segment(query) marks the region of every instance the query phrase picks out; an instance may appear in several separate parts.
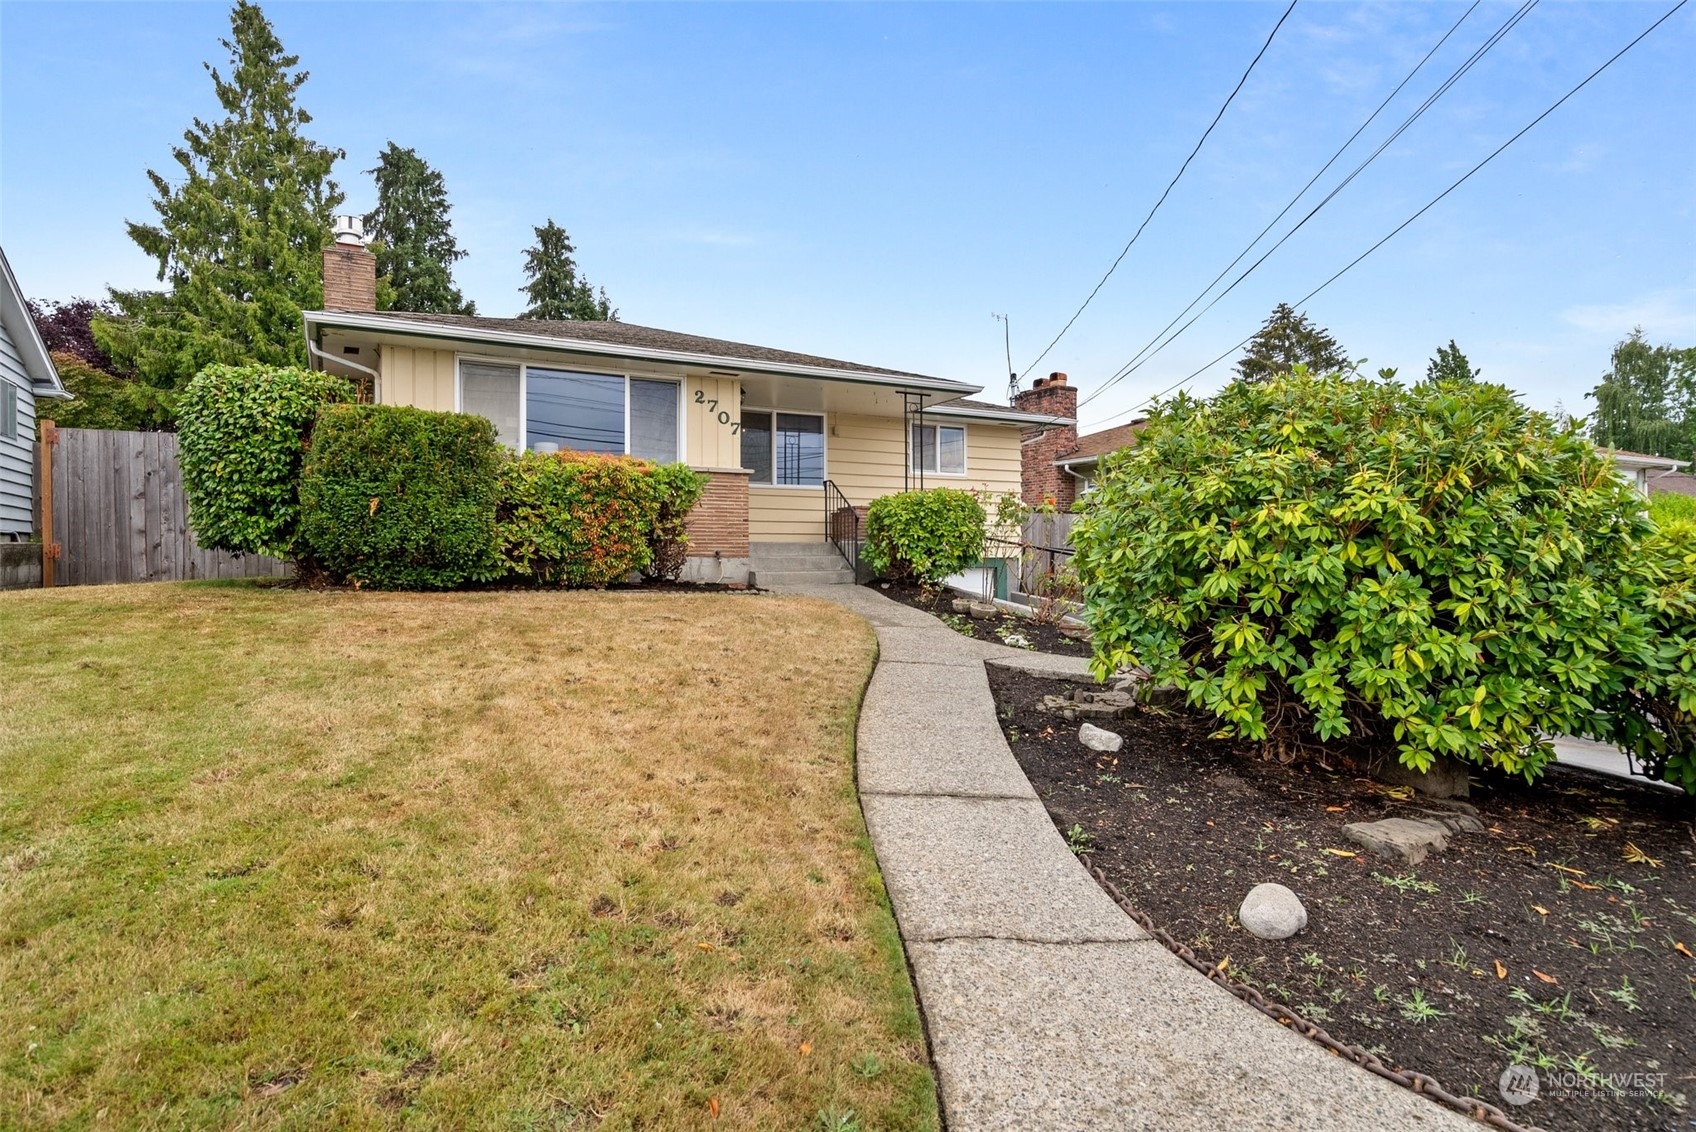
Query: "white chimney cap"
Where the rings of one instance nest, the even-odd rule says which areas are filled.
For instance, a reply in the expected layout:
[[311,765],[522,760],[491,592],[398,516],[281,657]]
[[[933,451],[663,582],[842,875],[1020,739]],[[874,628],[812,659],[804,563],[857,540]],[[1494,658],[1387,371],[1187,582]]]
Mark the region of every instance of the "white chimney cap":
[[332,231],[335,242],[340,245],[364,247],[366,243],[362,218],[354,215],[339,215],[334,217]]

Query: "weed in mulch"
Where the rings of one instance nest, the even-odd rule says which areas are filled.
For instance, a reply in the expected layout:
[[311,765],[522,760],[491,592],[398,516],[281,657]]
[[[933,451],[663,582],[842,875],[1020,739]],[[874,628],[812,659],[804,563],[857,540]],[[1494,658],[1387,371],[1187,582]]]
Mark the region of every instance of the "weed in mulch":
[[[1475,784],[1472,799],[1486,831],[1455,834],[1447,848],[1411,868],[1375,857],[1343,834],[1344,823],[1424,815],[1421,797],[1356,776],[1338,759],[1333,767],[1262,761],[1253,748],[1210,738],[1211,723],[1185,714],[1148,711],[1105,724],[1127,738],[1121,754],[1103,757],[1077,743],[1076,728],[1038,710],[1043,696],[1069,691],[1072,684],[991,666],[988,674],[1008,741],[1063,836],[1081,846],[1133,903],[1210,965],[1227,959],[1233,975],[1348,1042],[1370,1049],[1388,1063],[1432,1075],[1449,1089],[1500,1104],[1499,1077],[1518,1063],[1556,1084],[1512,1116],[1551,1130],[1686,1129],[1696,1088],[1696,849],[1692,801],[1674,791],[1560,767],[1534,787],[1507,779]],[[1234,914],[1249,888],[1271,880],[1291,887],[1308,908],[1309,926],[1288,941],[1263,941],[1240,929]]]
[[883,595],[908,606],[936,616],[958,632],[977,640],[1061,655],[1088,656],[1092,648],[1087,631],[1078,628],[1039,623],[1036,619],[1005,613],[986,619],[978,619],[953,611],[953,602],[964,595],[946,587],[934,589],[899,583],[871,582],[870,586]]

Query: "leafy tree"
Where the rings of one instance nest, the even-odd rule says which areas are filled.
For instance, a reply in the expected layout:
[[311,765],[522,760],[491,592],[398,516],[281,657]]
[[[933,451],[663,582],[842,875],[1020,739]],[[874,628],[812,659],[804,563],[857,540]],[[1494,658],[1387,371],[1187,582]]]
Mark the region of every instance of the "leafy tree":
[[604,288],[597,292],[587,281],[578,276],[574,255],[575,249],[565,229],[549,219],[545,226],[534,228],[537,243],[526,251],[525,272],[530,281],[522,290],[529,300],[529,306],[518,317],[529,319],[604,321],[617,319],[617,311],[611,307]]
[[112,292],[119,317],[95,319],[95,337],[121,367],[133,369],[151,384],[176,388],[204,366],[215,363],[291,364],[306,360],[300,312],[322,304],[321,251],[330,239],[331,215],[344,198],[329,174],[343,151],[319,145],[301,133],[312,117],[295,103],[308,74],[295,69],[300,58],[287,54],[257,4],[239,0],[230,13],[232,38],[219,40],[231,57],[228,76],[206,63],[224,118],[209,122],[197,118],[171,153],[186,178],[175,187],[151,169],[157,224],[128,223],[129,236],[160,264],[158,275],[169,291]]
[[452,280],[452,265],[467,254],[459,247],[452,232],[444,178],[412,149],[399,147],[391,140],[380,155],[377,167],[366,172],[375,175],[377,206],[364,220],[376,256],[378,274],[390,281],[392,308],[405,311],[474,315],[475,305],[466,301]]
[[57,361],[62,355],[77,359],[84,365],[100,371],[113,374],[117,372],[111,358],[97,342],[92,329],[92,321],[98,317],[109,317],[115,312],[111,304],[84,298],[75,298],[65,302],[29,300],[27,304],[30,315],[47,348]]
[[1253,338],[1237,366],[1241,380],[1258,381],[1289,372],[1299,363],[1315,373],[1330,373],[1349,366],[1349,359],[1334,338],[1324,329],[1314,325],[1304,313],[1297,314],[1287,303],[1280,303]]
[[1590,395],[1598,404],[1588,427],[1592,438],[1602,446],[1682,459],[1691,459],[1696,445],[1696,348],[1677,349],[1669,345],[1650,346],[1640,326],[1613,348],[1610,370]]
[[1206,403],[1185,397],[1155,408],[1135,447],[1109,458],[1073,535],[1076,569],[1085,586],[1098,676],[1138,664],[1185,691],[1190,704],[1220,718],[1224,730],[1290,756],[1323,744],[1337,753],[1391,754],[1418,771],[1443,755],[1532,779],[1552,757],[1548,735],[1625,733],[1639,692],[1696,706],[1691,651],[1662,660],[1645,593],[1622,580],[1642,566],[1641,543],[1653,530],[1636,495],[1588,440],[1523,407],[1504,387],[1484,383],[1403,385],[1344,374],[1317,376],[1299,371],[1261,383],[1236,382]]
[[1427,381],[1455,381],[1467,383],[1478,381],[1481,377],[1481,371],[1473,368],[1467,358],[1458,348],[1455,342],[1452,338],[1447,346],[1440,346],[1436,354],[1428,364],[1426,375]]
[[174,428],[177,395],[128,378],[114,375],[90,364],[77,354],[57,351],[52,354],[55,366],[65,387],[73,396],[72,401],[56,403],[42,413],[61,427],[142,431],[168,431]]

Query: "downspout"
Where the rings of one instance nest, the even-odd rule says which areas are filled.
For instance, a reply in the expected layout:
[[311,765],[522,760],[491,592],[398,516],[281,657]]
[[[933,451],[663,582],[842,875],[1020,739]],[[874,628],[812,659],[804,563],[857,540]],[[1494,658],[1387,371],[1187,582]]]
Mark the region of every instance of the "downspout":
[[379,372],[362,364],[330,355],[321,350],[315,342],[308,338],[306,343],[310,354],[326,365],[332,361],[338,364],[370,376],[373,380],[373,398],[375,403],[381,403]]

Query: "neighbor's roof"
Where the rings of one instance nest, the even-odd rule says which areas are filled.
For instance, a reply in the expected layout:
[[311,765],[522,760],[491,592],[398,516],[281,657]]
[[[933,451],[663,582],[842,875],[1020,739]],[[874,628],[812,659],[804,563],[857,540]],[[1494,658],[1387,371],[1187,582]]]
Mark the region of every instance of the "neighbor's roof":
[[4,254],[0,249],[0,321],[23,362],[34,394],[39,397],[70,399],[71,395],[64,387],[45,344],[30,314],[24,296]]
[[1598,446],[1600,451],[1614,460],[1617,465],[1628,468],[1650,469],[1659,468],[1671,470],[1686,466],[1688,462],[1654,455]]
[[1146,419],[1140,419],[1127,424],[1080,436],[1076,448],[1054,460],[1055,464],[1062,467],[1094,463],[1101,457],[1134,444],[1137,435],[1146,424]]
[[564,321],[494,318],[408,312],[311,312],[304,314],[307,326],[321,325],[492,344],[582,352],[666,361],[788,376],[811,376],[907,387],[931,392],[961,394],[979,392],[980,386],[920,374],[615,321]]
[[1677,471],[1670,471],[1657,475],[1653,475],[1648,478],[1647,485],[1651,493],[1668,492],[1690,496],[1696,496],[1696,475]]

